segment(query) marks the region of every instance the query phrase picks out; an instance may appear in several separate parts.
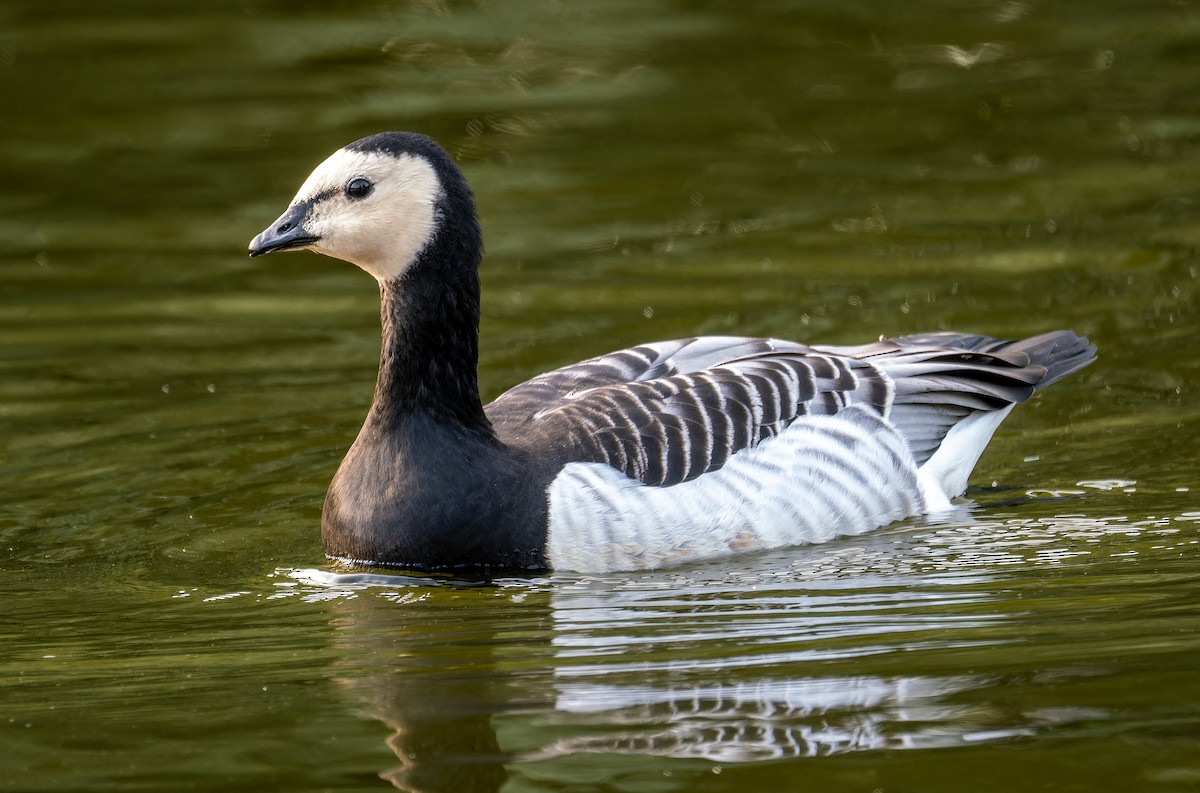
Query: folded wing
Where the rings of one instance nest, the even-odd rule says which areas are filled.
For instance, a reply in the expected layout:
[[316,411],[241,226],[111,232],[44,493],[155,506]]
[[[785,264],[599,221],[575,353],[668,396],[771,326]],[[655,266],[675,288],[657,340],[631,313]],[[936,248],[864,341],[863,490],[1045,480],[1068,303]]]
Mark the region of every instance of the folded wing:
[[1071,332],[1061,331],[1014,343],[949,332],[890,339],[856,347],[810,347],[787,341],[733,337],[705,337],[641,345],[554,370],[511,389],[487,407],[488,416],[505,442],[552,450],[560,462],[602,462],[645,484],[664,486],[687,481],[723,466],[735,453],[755,447],[806,416],[835,414],[849,405],[864,406],[889,422],[905,439],[918,466],[930,458],[953,425],[974,412],[999,410],[1028,398],[1035,390],[1091,362],[1095,349]]

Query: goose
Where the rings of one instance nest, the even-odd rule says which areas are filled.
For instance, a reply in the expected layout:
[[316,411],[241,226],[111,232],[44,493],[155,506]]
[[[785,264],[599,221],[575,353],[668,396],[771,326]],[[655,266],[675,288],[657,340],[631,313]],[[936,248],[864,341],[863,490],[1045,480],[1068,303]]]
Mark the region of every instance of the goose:
[[782,339],[710,336],[640,344],[540,374],[482,405],[477,378],[482,238],[472,191],[451,156],[430,138],[411,132],[384,132],[355,141],[331,154],[306,179],[284,213],[249,243],[250,256],[305,249],[353,263],[377,279],[380,291],[382,344],[374,397],[362,428],[331,481],[322,510],[322,539],[326,557],[351,563],[428,571],[576,571],[584,574],[651,569],[754,550],[795,546],[858,534],[900,519],[949,509],[998,426],[1018,402],[1094,361],[1096,350],[1086,339],[1064,329],[1014,341],[962,333],[936,332],[881,339],[859,346],[810,346]]

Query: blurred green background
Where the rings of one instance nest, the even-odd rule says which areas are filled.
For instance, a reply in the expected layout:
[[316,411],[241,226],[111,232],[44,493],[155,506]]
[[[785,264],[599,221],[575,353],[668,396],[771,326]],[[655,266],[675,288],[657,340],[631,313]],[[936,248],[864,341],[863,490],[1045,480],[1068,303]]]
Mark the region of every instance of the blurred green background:
[[[1200,553],[1196,494],[1200,153],[1200,13],[1191,2],[546,2],[4,2],[0,14],[0,562],[0,788],[7,790],[613,790],[1186,790],[1200,784]],[[330,574],[321,555],[318,518],[325,487],[369,405],[378,353],[377,287],[354,267],[308,254],[249,261],[246,242],[281,212],[311,167],[341,144],[386,128],[429,133],[457,156],[476,192],[486,237],[480,383],[487,399],[539,371],[636,342],[705,333],[758,334],[837,344],[939,328],[1017,337],[1066,326],[1093,338],[1100,361],[1015,411],[981,461],[962,511],[940,521],[908,521],[868,537],[650,574],[509,581],[486,587]]]

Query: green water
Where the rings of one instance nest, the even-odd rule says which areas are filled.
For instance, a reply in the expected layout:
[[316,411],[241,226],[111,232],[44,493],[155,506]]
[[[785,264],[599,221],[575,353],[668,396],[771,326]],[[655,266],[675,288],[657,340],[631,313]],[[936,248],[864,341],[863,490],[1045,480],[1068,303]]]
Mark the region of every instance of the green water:
[[[1187,2],[473,2],[5,2],[0,11],[0,778],[4,791],[167,790],[659,791],[1175,791],[1200,787],[1200,402],[1197,398],[1200,264],[1200,11]],[[649,574],[547,578],[473,587],[418,579],[346,577],[324,564],[318,534],[323,490],[370,403],[378,346],[375,284],[355,268],[308,254],[248,261],[245,243],[281,211],[311,167],[342,143],[395,127],[430,133],[457,155],[476,191],[487,237],[481,376],[486,397],[542,370],[635,342],[702,333],[766,334],[839,344],[940,327],[1012,337],[1067,326],[1093,338],[1101,359],[1014,412],[981,461],[961,510],[940,520],[900,523],[866,537]]]

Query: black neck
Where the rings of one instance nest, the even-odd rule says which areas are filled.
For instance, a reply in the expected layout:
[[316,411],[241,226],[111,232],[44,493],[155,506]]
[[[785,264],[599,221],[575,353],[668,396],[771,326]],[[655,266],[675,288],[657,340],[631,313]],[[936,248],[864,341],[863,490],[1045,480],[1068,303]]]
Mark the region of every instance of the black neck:
[[493,436],[491,426],[482,409],[477,382],[479,308],[479,282],[476,262],[446,263],[436,254],[450,251],[427,250],[400,278],[380,282],[382,338],[381,358],[371,418],[389,429],[397,429],[418,413],[474,433]]

